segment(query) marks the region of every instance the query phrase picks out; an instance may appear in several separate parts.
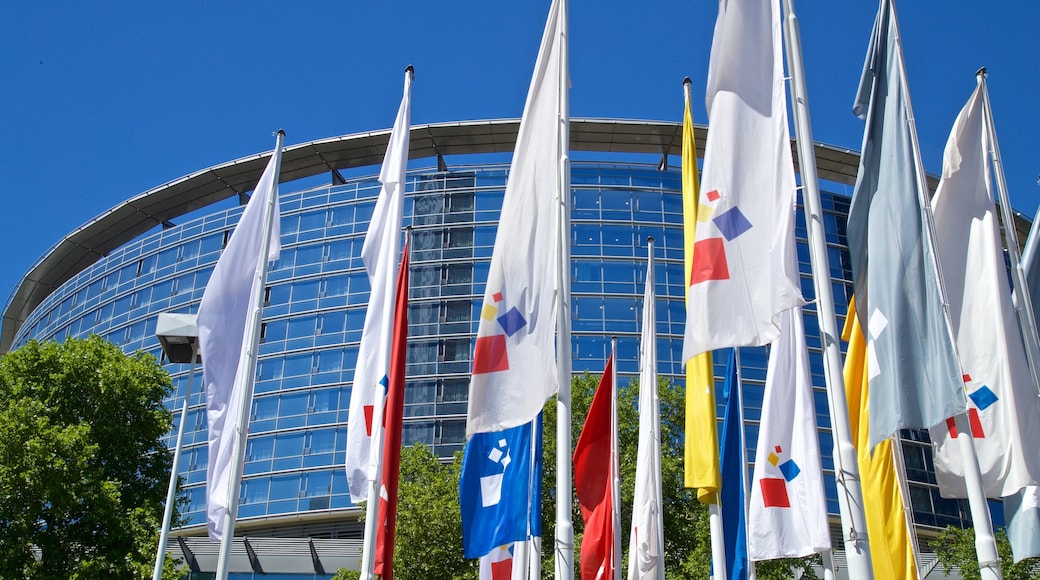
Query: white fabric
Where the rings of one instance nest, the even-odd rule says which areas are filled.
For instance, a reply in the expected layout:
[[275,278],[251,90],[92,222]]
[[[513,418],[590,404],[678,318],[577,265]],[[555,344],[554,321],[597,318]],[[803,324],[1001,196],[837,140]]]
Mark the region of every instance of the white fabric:
[[765,345],[779,334],[778,313],[802,304],[796,269],[788,268],[782,258],[793,243],[793,208],[796,191],[788,128],[779,10],[779,3],[756,0],[721,0],[714,33],[708,77],[707,104],[709,123],[700,192],[693,272],[689,284],[683,355],[684,362],[703,352],[726,347]]
[[[937,248],[963,373],[970,414],[977,413],[983,436],[974,438],[986,497],[997,498],[1010,495],[1028,485],[1036,485],[1040,476],[1040,456],[1034,447],[1040,439],[1040,399],[1037,398],[1011,298],[995,206],[990,187],[987,138],[982,95],[978,88],[957,118],[945,150],[943,172],[933,203]],[[937,481],[944,497],[966,498],[960,451],[945,424],[929,429],[935,448],[934,460]],[[983,388],[991,390],[997,401],[991,403],[981,396]]]
[[639,405],[639,432],[634,490],[633,511],[629,553],[628,580],[654,579],[663,580],[665,576],[663,534],[662,489],[660,447],[660,425],[657,372],[655,294],[652,258],[647,269],[643,307],[642,332],[640,352]]
[[354,503],[368,500],[368,483],[377,477],[381,453],[382,411],[386,394],[385,379],[388,375],[395,300],[394,296],[400,247],[406,169],[409,150],[411,74],[406,74],[404,92],[385,155],[379,178],[382,185],[363,245],[362,255],[371,288],[352,386],[348,420],[345,465],[351,498]]
[[469,395],[467,434],[502,430],[531,422],[548,398],[558,390],[555,350],[556,297],[554,292],[557,269],[560,206],[558,200],[565,143],[561,143],[561,96],[563,71],[562,9],[560,0],[553,0],[519,129],[506,188],[479,323]]
[[[747,535],[749,559],[757,561],[778,558],[801,557],[829,550],[831,545],[821,466],[818,434],[801,308],[795,308],[781,314],[781,333],[770,350],[748,514]],[[790,507],[765,506],[762,479],[771,477],[773,486],[783,486]],[[791,478],[793,464],[797,466],[798,473]]]
[[[263,285],[264,259],[277,260],[280,253],[280,236],[276,170],[280,166],[281,151],[279,147],[274,153],[212,273],[203,295],[197,315],[200,351],[203,361],[203,380],[206,390],[209,452],[206,495],[208,532],[211,539],[218,541],[222,538],[225,518],[232,492],[232,465],[236,458],[237,445],[245,435],[242,408],[245,399],[251,399],[255,376],[256,360],[255,346],[258,335],[260,301]],[[266,209],[273,198],[273,214],[269,234],[265,223]],[[265,234],[269,235],[268,256],[261,256]]]

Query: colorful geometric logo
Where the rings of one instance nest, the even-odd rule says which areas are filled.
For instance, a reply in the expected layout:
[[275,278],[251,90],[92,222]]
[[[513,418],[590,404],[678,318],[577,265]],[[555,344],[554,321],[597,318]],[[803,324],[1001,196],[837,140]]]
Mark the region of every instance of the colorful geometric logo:
[[[707,238],[695,242],[690,282],[690,286],[710,280],[728,280],[730,276],[724,243],[732,241],[745,233],[753,227],[751,223],[738,207],[733,207],[711,218],[715,206],[702,204],[698,207],[698,221],[706,221],[710,218],[723,237]],[[705,198],[713,204],[722,197],[716,189],[705,193]]]
[[[970,430],[973,438],[981,439],[986,437],[980,416],[980,411],[984,411],[999,401],[999,398],[987,385],[983,385],[969,394],[968,397],[975,406],[968,408],[968,415]],[[951,438],[956,438],[958,433],[955,422],[955,418],[951,417],[946,420],[947,429]],[[969,374],[964,374],[962,378],[964,379],[966,391],[971,388],[972,379]]]
[[[372,432],[374,408],[374,405],[364,405],[363,408],[366,430],[366,435],[371,438]],[[384,375],[378,384],[382,387],[382,396],[385,397],[388,392],[388,376]]]
[[511,337],[527,325],[527,321],[519,310],[515,307],[508,308],[503,304],[504,298],[502,292],[497,292],[492,295],[492,303],[485,303],[481,312],[481,318],[486,322],[498,325],[494,328],[495,335],[477,337],[474,353],[473,375],[509,370],[509,364],[506,343],[506,338]]
[[487,508],[498,504],[501,500],[502,484],[504,477],[504,472],[511,462],[506,439],[502,438],[489,454],[488,459],[502,468],[501,472],[486,476],[480,478],[481,497],[482,507]]
[[777,445],[767,458],[767,461],[781,472],[782,478],[761,478],[760,484],[763,500],[765,507],[771,507],[790,508],[790,502],[787,488],[787,484],[796,478],[800,473],[800,468],[792,458],[782,463],[778,454],[782,454],[782,447]]

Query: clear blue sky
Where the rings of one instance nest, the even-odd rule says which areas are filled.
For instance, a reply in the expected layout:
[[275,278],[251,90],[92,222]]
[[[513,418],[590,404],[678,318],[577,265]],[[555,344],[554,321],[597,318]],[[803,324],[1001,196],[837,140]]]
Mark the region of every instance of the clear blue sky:
[[[276,128],[287,130],[287,144],[389,127],[399,102],[405,65],[416,66],[412,123],[520,117],[549,1],[426,0],[255,2],[198,1],[148,2],[119,0],[93,3],[7,2],[0,24],[0,102],[4,132],[0,153],[0,247],[5,258],[0,268],[0,302],[5,303],[21,276],[48,249],[69,232],[122,201],[165,182],[209,166],[271,149]],[[1040,3],[1004,2],[898,0],[912,98],[927,170],[937,174],[951,123],[975,86],[974,71],[985,64],[1013,207],[1032,217],[1040,200],[1040,120]],[[693,78],[695,121],[705,122],[703,91],[717,4],[711,0],[570,0],[571,115],[681,121],[681,79]],[[850,112],[877,3],[871,0],[798,0],[815,140],[859,150],[864,126]]]

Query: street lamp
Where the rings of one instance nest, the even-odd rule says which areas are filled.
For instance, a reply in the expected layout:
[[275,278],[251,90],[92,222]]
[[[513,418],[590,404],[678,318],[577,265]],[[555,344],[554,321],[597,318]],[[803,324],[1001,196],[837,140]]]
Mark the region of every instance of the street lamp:
[[184,397],[177,434],[174,455],[160,536],[153,575],[153,580],[161,580],[165,553],[171,523],[177,484],[178,469],[189,402],[193,385],[196,364],[202,362],[198,350],[198,332],[195,314],[160,313],[157,318],[156,335],[168,360],[172,363],[190,363],[188,387]]

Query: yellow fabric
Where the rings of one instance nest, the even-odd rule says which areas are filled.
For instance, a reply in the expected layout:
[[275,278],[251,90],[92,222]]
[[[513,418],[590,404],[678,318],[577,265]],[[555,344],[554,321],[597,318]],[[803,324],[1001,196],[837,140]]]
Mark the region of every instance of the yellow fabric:
[[[721,482],[719,461],[713,363],[711,352],[706,352],[689,360],[686,365],[686,402],[684,468],[684,483],[687,488],[696,488],[699,501],[706,503],[715,503]],[[699,184],[694,130],[688,94],[684,113],[682,151],[682,196],[684,217],[685,279],[690,280],[699,206]]]
[[905,514],[903,500],[894,461],[893,440],[889,439],[878,444],[871,453],[869,442],[868,390],[866,342],[855,312],[854,300],[849,307],[843,337],[849,343],[844,366],[844,374],[849,410],[850,426],[857,451],[866,521],[875,578],[901,578],[917,580],[918,574]]

